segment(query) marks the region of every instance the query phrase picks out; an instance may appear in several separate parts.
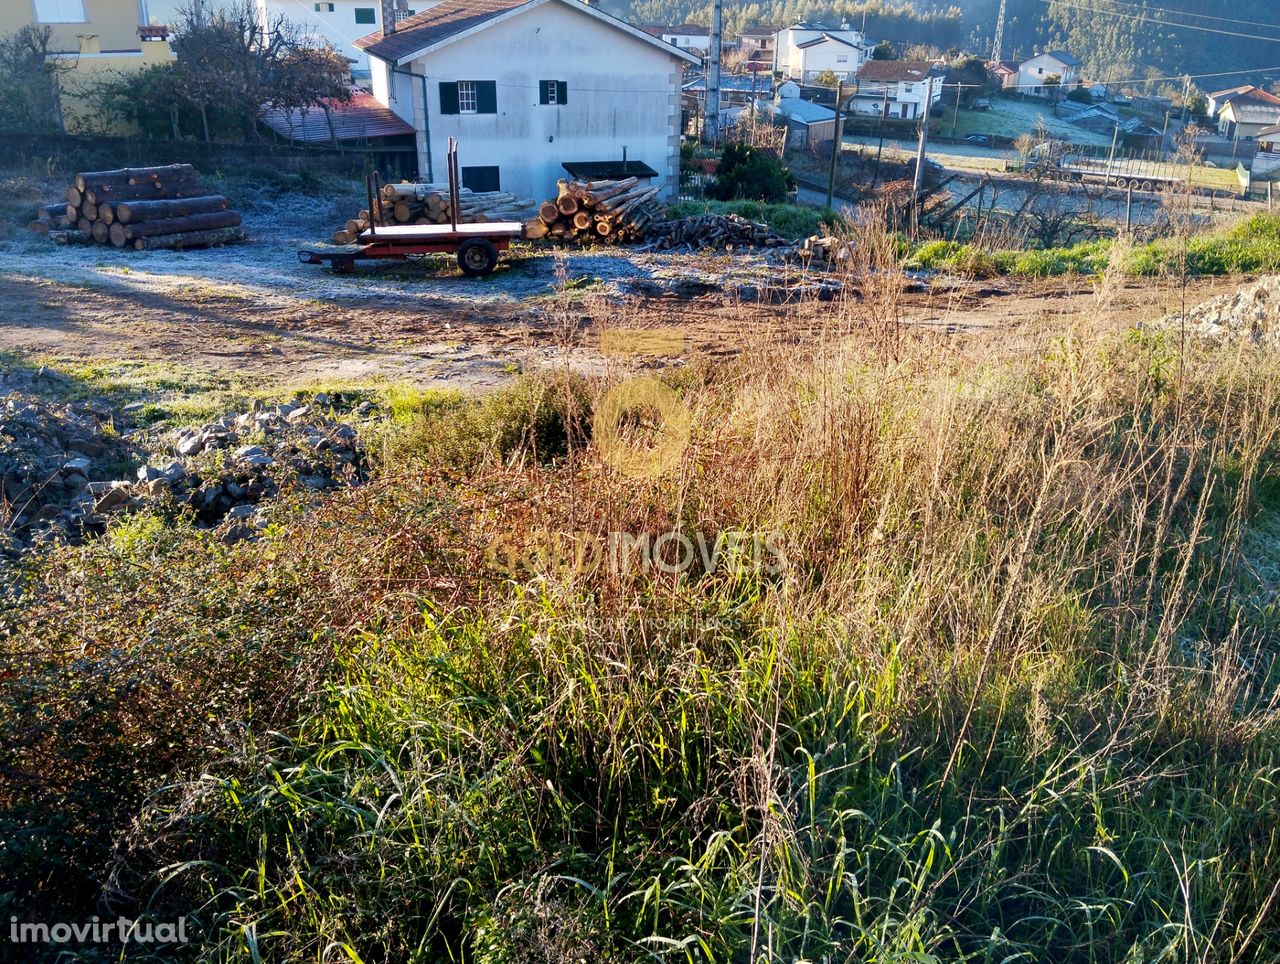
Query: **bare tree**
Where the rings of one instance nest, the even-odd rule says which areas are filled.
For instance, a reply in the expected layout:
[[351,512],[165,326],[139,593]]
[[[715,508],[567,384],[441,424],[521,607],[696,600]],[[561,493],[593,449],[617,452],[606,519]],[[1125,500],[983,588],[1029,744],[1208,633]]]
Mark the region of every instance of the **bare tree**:
[[212,11],[189,7],[180,12],[173,45],[186,81],[188,99],[203,108],[216,103],[241,115],[246,139],[257,139],[257,121],[264,111],[275,108],[294,109],[312,107],[325,101],[349,99],[350,61],[324,42],[316,40],[307,30],[277,14],[264,15],[253,0],[240,0]]
[[49,56],[52,32],[50,27],[27,26],[14,33],[0,38],[0,129],[29,131],[52,130],[61,126],[60,89],[62,79],[74,66],[63,58]]

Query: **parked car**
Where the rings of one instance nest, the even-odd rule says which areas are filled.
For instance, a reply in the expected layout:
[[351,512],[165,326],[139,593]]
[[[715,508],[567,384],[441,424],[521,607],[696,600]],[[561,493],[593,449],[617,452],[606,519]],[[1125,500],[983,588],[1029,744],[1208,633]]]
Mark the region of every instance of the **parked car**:
[[992,109],[992,105],[990,100],[986,98],[978,98],[973,101],[971,105],[971,109],[977,111],[988,111]]
[[993,141],[990,136],[981,134],[971,134],[964,138],[965,142],[980,146],[989,147],[993,145]]

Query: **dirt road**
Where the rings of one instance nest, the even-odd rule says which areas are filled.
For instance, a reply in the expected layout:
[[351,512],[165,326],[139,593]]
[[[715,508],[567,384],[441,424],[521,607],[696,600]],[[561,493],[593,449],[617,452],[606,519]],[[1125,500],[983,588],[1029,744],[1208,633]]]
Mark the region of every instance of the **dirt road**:
[[[406,381],[422,386],[483,389],[545,364],[597,365],[600,325],[673,326],[684,332],[684,356],[732,354],[763,333],[782,342],[821,336],[837,314],[845,327],[856,326],[861,308],[856,292],[826,303],[800,297],[798,304],[743,303],[743,292],[808,282],[794,270],[786,277],[755,257],[639,254],[615,250],[551,254],[530,249],[514,252],[493,276],[478,282],[462,278],[449,261],[382,265],[343,277],[297,261],[296,250],[323,235],[322,224],[250,223],[251,243],[212,251],[137,252],[98,247],[60,247],[24,234],[0,241],[0,350],[34,360],[74,363],[126,360],[227,374],[284,387],[320,382]],[[901,322],[922,330],[958,333],[1003,332],[1041,323],[1062,324],[1096,307],[1095,291],[1088,279],[914,284],[901,300]],[[1160,285],[1133,284],[1116,291],[1111,313],[1137,321],[1165,314],[1177,305],[1179,294]],[[1234,286],[1234,281],[1195,284],[1191,295],[1198,300]]]

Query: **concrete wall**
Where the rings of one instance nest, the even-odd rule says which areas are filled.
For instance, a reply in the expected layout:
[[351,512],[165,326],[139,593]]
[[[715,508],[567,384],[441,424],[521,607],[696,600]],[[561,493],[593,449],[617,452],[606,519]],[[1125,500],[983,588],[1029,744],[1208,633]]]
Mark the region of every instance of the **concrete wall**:
[[[502,190],[539,199],[554,196],[557,178],[566,177],[562,162],[621,159],[624,144],[630,161],[643,161],[660,173],[666,197],[678,189],[681,60],[657,46],[637,40],[564,4],[552,1],[437,49],[412,64],[413,72],[426,75],[427,109],[424,116],[421,80],[412,83],[413,124],[419,133],[420,176],[428,177],[426,127],[430,132],[431,178],[444,180],[447,137],[459,138],[461,166],[499,166]],[[486,79],[497,83],[497,114],[440,115],[439,83]],[[562,106],[539,105],[539,80],[566,81],[568,102]]]
[[[60,22],[47,24],[52,28],[52,50],[73,53],[80,51],[83,37],[91,35],[96,37],[97,50],[106,51],[140,51],[140,43],[136,28],[143,22],[143,7],[139,0],[82,0],[84,20],[79,22]],[[28,25],[37,23],[35,0],[0,0],[0,35],[12,33]]]

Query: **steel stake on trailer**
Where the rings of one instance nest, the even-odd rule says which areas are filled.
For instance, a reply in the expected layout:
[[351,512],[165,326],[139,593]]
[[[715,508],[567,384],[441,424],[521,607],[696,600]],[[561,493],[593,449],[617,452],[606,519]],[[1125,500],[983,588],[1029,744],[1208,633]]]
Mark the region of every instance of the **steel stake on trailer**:
[[452,232],[457,232],[460,218],[459,199],[460,181],[458,163],[458,144],[454,138],[450,137],[448,141],[448,148],[447,159],[450,194],[450,211]]
[[370,172],[366,177],[367,210],[369,211],[369,224],[368,231],[372,237],[375,233],[376,219],[374,216],[374,206],[373,201],[374,183],[375,172]]

